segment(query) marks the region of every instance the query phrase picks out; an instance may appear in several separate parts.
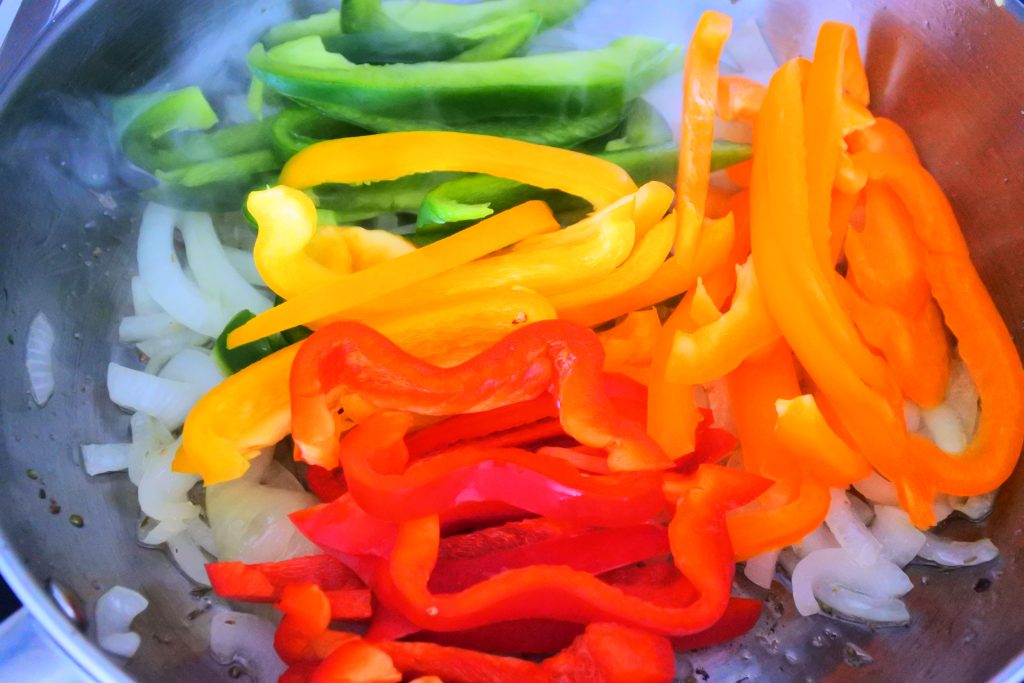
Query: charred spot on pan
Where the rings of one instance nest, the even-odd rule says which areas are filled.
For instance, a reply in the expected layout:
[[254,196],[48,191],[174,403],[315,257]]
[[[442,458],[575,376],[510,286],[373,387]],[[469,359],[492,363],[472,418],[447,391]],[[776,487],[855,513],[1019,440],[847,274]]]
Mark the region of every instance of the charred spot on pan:
[[992,579],[982,577],[977,580],[974,586],[974,591],[978,593],[982,593],[987,591],[991,588],[992,584]]

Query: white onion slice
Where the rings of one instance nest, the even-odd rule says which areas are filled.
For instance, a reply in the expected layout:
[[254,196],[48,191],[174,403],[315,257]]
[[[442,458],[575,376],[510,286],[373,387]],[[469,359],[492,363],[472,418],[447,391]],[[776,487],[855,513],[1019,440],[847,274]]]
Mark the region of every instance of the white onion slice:
[[870,525],[874,519],[875,513],[871,504],[866,502],[858,496],[850,494],[847,497],[854,513],[861,522],[866,525]]
[[166,427],[161,424],[154,418],[142,412],[138,412],[131,416],[130,424],[132,441],[129,451],[128,473],[130,481],[137,486],[145,470],[149,458],[155,456],[162,449],[170,446],[175,440]]
[[819,600],[840,617],[877,626],[895,626],[908,624],[910,620],[909,611],[901,599],[894,597],[877,597],[854,591],[838,584],[832,586],[828,594]]
[[922,410],[922,418],[926,435],[933,441],[938,448],[948,453],[956,454],[962,452],[967,444],[967,439],[963,425],[959,416],[951,407],[945,404],[941,404],[933,408]]
[[850,555],[856,563],[865,566],[873,564],[878,560],[881,550],[881,545],[855,513],[846,492],[839,489],[831,489],[831,502],[825,522],[831,532],[839,543]]
[[93,476],[106,473],[122,471],[127,469],[129,461],[129,453],[131,445],[127,443],[116,443],[114,444],[83,444],[81,447],[83,466],[88,475]]
[[138,539],[139,543],[148,547],[158,547],[164,544],[171,538],[180,533],[186,529],[186,523],[180,520],[174,520],[160,521],[150,518],[139,528]]
[[953,541],[925,532],[926,540],[918,554],[919,558],[938,565],[950,567],[956,567],[973,566],[985,563],[995,559],[999,556],[999,551],[989,538],[971,542]]
[[188,500],[188,492],[199,480],[199,476],[179,473],[172,471],[171,466],[179,444],[176,443],[149,455],[138,483],[138,499],[142,511],[150,517],[161,521],[176,520],[182,521],[198,517],[200,509]]
[[116,584],[98,599],[96,606],[96,630],[98,643],[104,649],[114,654],[125,657],[133,657],[141,642],[140,636],[129,629],[134,618],[148,607],[148,600],[138,592]]
[[233,267],[244,280],[251,285],[259,287],[266,287],[266,286],[256,267],[252,250],[246,250],[228,246],[223,247],[225,255]]
[[132,276],[130,285],[134,314],[138,316],[146,315],[164,312],[158,303],[152,298],[140,276]]
[[899,598],[913,588],[911,581],[901,569],[887,560],[881,559],[870,565],[859,565],[848,552],[841,548],[816,550],[800,561],[792,572],[792,585],[794,602],[800,614],[805,616],[820,613],[819,600],[831,606],[832,589],[837,585],[879,599]]
[[150,359],[146,367],[146,372],[150,374],[156,374],[173,355],[186,348],[200,347],[211,339],[181,326],[178,331],[159,337],[142,341],[136,344],[138,351]]
[[936,524],[940,523],[952,515],[954,511],[949,495],[939,494],[934,497],[932,504],[933,513],[936,519]]
[[770,589],[776,572],[776,566],[780,555],[781,549],[774,549],[753,557],[747,560],[744,567],[744,574],[751,582],[760,587],[766,589]]
[[149,314],[129,316],[122,319],[118,328],[118,334],[120,342],[137,342],[168,335],[184,328],[165,312],[160,312]]
[[838,542],[826,525],[823,524],[803,538],[799,543],[794,545],[793,549],[798,558],[803,558],[817,550],[840,547]]
[[870,528],[871,532],[881,544],[882,548],[881,553],[882,557],[903,568],[915,558],[925,542],[925,535],[913,525],[905,511],[895,506],[879,505],[875,507],[875,518]]
[[184,525],[190,539],[201,549],[212,556],[215,556],[216,545],[210,527],[200,519],[195,519],[187,520]]
[[156,418],[169,429],[176,429],[182,425],[189,411],[202,395],[203,391],[189,384],[173,380],[156,377],[147,373],[111,363],[108,365],[107,384],[110,400],[124,408],[146,413]]
[[256,314],[272,307],[272,301],[259,293],[235,270],[225,253],[217,236],[209,214],[196,212],[184,212],[181,221],[181,229],[189,265],[201,290],[209,297],[221,303],[221,308],[229,316],[246,308]]
[[151,202],[142,213],[137,255],[140,276],[149,294],[164,310],[185,326],[199,333],[209,336],[217,336],[221,331],[225,321],[225,315],[216,302],[205,296],[198,286],[184,273],[174,249],[174,227],[180,215],[175,210]]
[[206,586],[210,585],[205,565],[209,561],[197,545],[185,531],[168,539],[166,543],[172,559],[185,574],[195,582]]
[[979,413],[979,396],[974,382],[964,362],[958,357],[953,360],[950,370],[950,378],[944,403],[952,409],[960,418],[964,433],[968,439],[973,438],[976,430]]
[[949,501],[954,510],[959,511],[973,521],[980,521],[986,517],[991,513],[995,500],[997,492],[995,491],[989,493],[968,497],[950,496]]
[[186,348],[174,355],[163,367],[159,373],[159,377],[188,384],[206,393],[224,379],[224,375],[213,360],[207,351],[196,348]]
[[225,665],[237,663],[245,667],[256,681],[275,681],[285,671],[285,666],[275,653],[273,645],[276,626],[269,621],[251,614],[220,609],[212,617],[210,628],[210,649],[212,657],[219,663]]
[[889,481],[873,470],[870,476],[853,484],[853,488],[870,502],[878,504],[897,506],[899,505],[899,501],[896,487]]
[[31,394],[36,404],[43,407],[52,395],[55,388],[55,382],[53,370],[52,351],[55,341],[55,333],[51,324],[44,313],[39,312],[30,323],[26,343],[26,353],[25,366],[27,370],[30,386]]

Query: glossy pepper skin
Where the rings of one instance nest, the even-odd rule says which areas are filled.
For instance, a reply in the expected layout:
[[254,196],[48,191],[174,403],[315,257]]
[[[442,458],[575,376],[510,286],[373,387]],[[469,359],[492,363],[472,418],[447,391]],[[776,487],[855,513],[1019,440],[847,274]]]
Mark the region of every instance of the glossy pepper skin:
[[550,390],[560,403],[560,419],[567,433],[586,445],[607,449],[610,467],[614,470],[662,469],[673,465],[641,428],[618,415],[602,390],[603,351],[595,334],[587,328],[559,321],[548,321],[520,328],[483,353],[453,368],[440,368],[410,356],[380,334],[358,323],[338,322],[321,329],[304,343],[294,362],[291,375],[292,429],[298,455],[310,463],[334,468],[338,461],[338,419],[329,396],[354,392],[381,409],[404,410],[426,415],[447,415],[485,410],[534,398]]

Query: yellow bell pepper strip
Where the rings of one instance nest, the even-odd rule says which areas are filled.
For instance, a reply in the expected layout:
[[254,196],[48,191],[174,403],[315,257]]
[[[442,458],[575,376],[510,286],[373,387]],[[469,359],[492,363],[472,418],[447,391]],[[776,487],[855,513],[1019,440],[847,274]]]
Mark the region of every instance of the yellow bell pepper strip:
[[637,380],[646,385],[649,380],[654,346],[661,329],[661,321],[656,309],[650,308],[629,313],[624,321],[611,329],[597,333],[605,352],[603,370],[607,373],[620,373]]
[[702,279],[709,295],[719,309],[723,309],[735,291],[738,271],[737,267],[745,263],[750,255],[750,199],[749,188],[729,196],[726,208],[722,210],[723,215],[731,213],[734,223],[734,234],[733,245],[729,255],[721,265],[713,269]]
[[675,335],[666,368],[667,375],[671,381],[693,385],[709,382],[730,372],[752,353],[766,346],[779,338],[781,332],[763,302],[760,285],[752,264],[749,260],[739,271],[736,291],[730,309],[717,320],[690,332],[680,332]]
[[456,266],[486,255],[529,236],[558,228],[557,222],[542,202],[532,201],[488,218],[474,226],[423,248],[327,283],[293,298],[261,314],[230,334],[228,340],[229,347],[253,341],[279,331],[332,316],[419,282]]
[[[856,155],[855,162],[866,170],[871,180],[885,182],[894,190],[913,216],[915,232],[925,246],[924,268],[934,297],[942,311],[945,323],[958,341],[958,352],[966,365],[980,396],[981,411],[976,434],[961,454],[947,454],[922,437],[911,435],[910,454],[925,480],[918,489],[930,488],[954,495],[974,495],[994,490],[1009,477],[1019,457],[1024,436],[1024,368],[1008,330],[984,285],[970,261],[969,253],[951,206],[937,183],[925,169],[896,155],[864,153]],[[914,523],[927,521],[923,514]]]
[[837,285],[847,311],[866,342],[879,351],[886,361],[901,392],[904,397],[925,408],[935,407],[943,401],[949,379],[951,352],[941,311],[930,298],[921,311],[913,315],[908,315],[884,305],[870,302],[844,280],[838,280]]
[[734,223],[731,214],[719,219],[707,219],[701,235],[701,243],[694,263],[685,264],[673,256],[666,260],[648,280],[601,302],[578,307],[573,314],[574,320],[586,325],[593,325],[625,315],[631,311],[652,306],[686,291],[692,287],[698,278],[719,266],[728,258],[733,243]]
[[614,163],[586,154],[499,137],[463,133],[434,131],[390,133],[325,141],[311,146],[291,158],[282,169],[280,183],[304,190],[324,183],[361,183],[393,179],[417,173],[437,171],[453,171],[479,173],[513,180],[545,189],[554,189],[583,198],[599,210],[638,189],[628,174]]
[[[645,235],[641,238],[635,249],[619,267],[595,281],[581,282],[574,288],[552,296],[551,301],[558,312],[560,318],[584,324],[589,322],[585,313],[588,307],[618,295],[648,280],[664,262],[672,246],[675,224],[674,216],[669,216],[661,221]],[[578,312],[582,307],[584,315],[578,317]]]
[[667,370],[672,344],[677,332],[694,329],[695,325],[689,314],[689,306],[680,304],[664,324],[654,347],[648,393],[647,431],[669,457],[675,459],[694,451],[697,427],[702,419],[695,400],[693,386],[686,383],[673,381],[668,375]]
[[[277,443],[290,432],[290,397],[287,389],[292,362],[300,344],[293,344],[231,375],[201,398],[189,414],[183,430],[183,442],[173,466],[175,471],[200,475],[208,485],[239,478],[248,468],[248,462],[262,450]],[[518,327],[535,321],[555,318],[555,311],[542,296],[520,288],[502,288],[474,292],[413,311],[385,315],[365,321],[405,349],[439,365],[454,364],[474,355]]]
[[845,251],[848,267],[847,275],[857,288],[871,302],[888,306],[908,316],[918,316],[931,298],[931,292],[924,268],[925,252],[923,244],[914,232],[913,218],[895,193],[884,184],[869,183],[865,191],[865,213],[863,230],[850,232],[846,239]]
[[902,481],[912,468],[903,455],[905,440],[901,403],[887,366],[865,346],[832,290],[833,271],[822,272],[809,227],[800,66],[790,61],[775,74],[756,123],[752,194],[752,252],[755,269],[768,309],[807,373],[829,399],[858,448],[884,477]]
[[342,275],[413,251],[414,247],[401,237],[384,231],[370,231],[359,228],[326,227],[318,231],[316,207],[304,192],[285,186],[250,192],[245,206],[259,226],[254,252],[256,266],[265,283],[277,294],[286,299],[334,282]]
[[849,91],[857,103],[866,105],[868,101],[868,87],[853,28],[849,25],[836,22],[826,22],[820,27],[813,61],[807,74],[804,118],[809,216],[812,238],[821,268],[826,271],[832,268],[829,246],[830,208],[832,192],[840,166],[840,156],[844,149],[843,110],[844,91]]
[[723,314],[705,286],[703,280],[699,278],[694,288],[688,292],[684,300],[689,307],[689,316],[697,326],[703,327],[711,325],[722,318]]
[[731,32],[732,22],[730,17],[714,11],[707,11],[701,16],[687,51],[683,81],[683,98],[679,166],[676,195],[677,201],[677,231],[675,243],[675,258],[682,259],[682,266],[692,266],[700,243],[710,177],[711,155],[714,133],[715,105],[718,89],[718,65],[723,47]]
[[775,428],[775,434],[780,443],[799,459],[802,471],[812,479],[833,488],[846,488],[854,482],[865,478],[871,474],[871,465],[862,455],[848,445],[830,428],[811,395],[804,394],[793,399],[779,399],[775,405],[778,418]]

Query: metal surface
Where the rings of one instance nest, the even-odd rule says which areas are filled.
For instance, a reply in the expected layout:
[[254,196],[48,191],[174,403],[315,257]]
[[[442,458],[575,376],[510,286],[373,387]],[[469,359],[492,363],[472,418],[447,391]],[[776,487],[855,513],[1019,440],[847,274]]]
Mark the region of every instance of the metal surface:
[[[77,444],[126,440],[128,419],[108,402],[102,378],[116,338],[116,320],[128,311],[127,280],[134,267],[135,226],[139,210],[128,175],[118,165],[103,122],[110,95],[131,90],[175,66],[173,86],[198,82],[216,89],[241,73],[240,57],[261,28],[290,12],[286,2],[241,0],[116,1],[75,2],[0,91],[0,229],[5,237],[0,255],[0,360],[4,368],[0,394],[0,527],[0,569],[39,622],[93,676],[101,680],[127,680],[63,615],[42,587],[47,577],[57,578],[89,605],[115,582],[143,591],[152,605],[135,623],[144,640],[139,654],[125,666],[126,675],[141,681],[229,681],[227,671],[206,656],[206,620],[187,618],[205,603],[162,554],[134,545],[137,508],[133,487],[121,476],[86,477],[79,467]],[[824,19],[848,20],[860,29],[872,83],[875,109],[904,123],[919,144],[924,160],[950,194],[976,262],[1020,348],[1024,330],[1024,84],[1024,27],[988,0],[769,0],[713,3],[740,13],[760,10],[760,22],[779,58],[810,52],[816,26]],[[787,592],[776,586],[761,624],[742,641],[683,658],[697,680],[732,681],[985,681],[1011,662],[1024,645],[1024,474],[1019,470],[1000,496],[994,516],[979,526],[964,524],[952,530],[969,538],[989,533],[1004,554],[997,564],[950,573],[915,568],[909,605],[915,621],[910,628],[876,631],[823,618],[795,619]],[[23,344],[29,321],[41,309],[54,321],[57,392],[45,408],[31,406],[23,367]],[[640,3],[615,3],[619,25],[626,31]],[[874,662],[851,667],[851,644],[864,650]],[[686,25],[667,23],[666,35],[685,35]],[[73,512],[86,518],[81,530],[67,522]],[[643,5],[691,5],[670,0],[647,0]],[[979,578],[992,580],[989,590],[975,591]],[[591,21],[616,22],[605,13]]]

